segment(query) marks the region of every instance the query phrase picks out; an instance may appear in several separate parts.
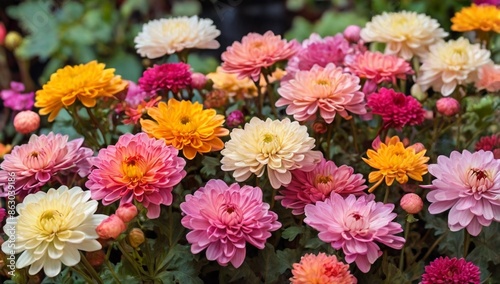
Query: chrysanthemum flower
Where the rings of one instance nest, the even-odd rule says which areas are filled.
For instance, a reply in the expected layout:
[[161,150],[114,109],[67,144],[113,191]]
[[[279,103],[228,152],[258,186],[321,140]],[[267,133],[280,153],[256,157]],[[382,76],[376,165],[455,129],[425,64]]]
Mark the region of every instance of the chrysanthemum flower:
[[496,92],[500,91],[500,65],[489,63],[491,64],[486,64],[482,66],[478,70],[478,77],[475,83],[476,89],[481,90],[485,89],[489,92]]
[[315,118],[318,111],[321,117],[328,123],[332,123],[337,113],[348,120],[351,117],[348,111],[355,114],[366,114],[366,105],[364,101],[365,96],[360,90],[359,77],[343,72],[342,68],[337,67],[333,64],[329,64],[325,67],[321,67],[316,64],[310,71],[298,71],[293,79],[282,83],[278,91],[281,97],[276,103],[276,106],[287,106],[286,112],[297,120],[302,121]]
[[[22,196],[37,191],[40,187],[53,180],[56,175],[63,177],[73,173],[77,173],[82,177],[88,175],[90,168],[90,164],[88,159],[92,157],[93,152],[90,148],[81,147],[84,141],[83,138],[73,140],[68,142],[69,137],[67,135],[55,134],[51,132],[47,135],[42,135],[38,136],[34,134],[31,136],[27,144],[19,145],[14,147],[11,153],[4,156],[4,160],[0,165],[0,180],[9,173],[16,173],[15,187],[16,195],[21,194]],[[7,186],[4,191],[1,195],[7,195]]]
[[124,102],[130,107],[136,107],[143,102],[152,98],[156,96],[154,92],[148,92],[144,90],[138,85],[131,81],[127,81],[128,85],[127,92]]
[[280,35],[275,35],[271,30],[262,35],[255,33],[250,33],[242,38],[241,43],[236,41],[221,55],[223,61],[222,67],[225,72],[236,74],[241,79],[251,77],[255,82],[259,79],[262,68],[270,67],[277,62],[288,59],[296,53],[300,47],[298,43],[294,40],[290,42],[282,39]]
[[399,12],[393,12],[389,13],[385,12],[372,18],[361,31],[361,38],[367,42],[379,42],[386,43],[385,53],[399,56],[406,60],[410,59],[415,55],[422,56],[428,51],[428,47],[448,35],[440,26],[437,21],[424,14],[417,14],[416,12],[403,11]]
[[136,125],[142,117],[142,116],[146,114],[149,109],[157,106],[159,101],[163,98],[159,96],[157,96],[157,97],[148,101],[143,101],[140,103],[135,107],[125,106],[125,113],[126,117],[123,121],[124,124],[129,124]]
[[94,168],[90,174],[86,186],[91,190],[93,200],[102,200],[103,205],[108,205],[118,200],[122,204],[138,202],[148,209],[147,217],[152,218],[158,218],[161,204],[169,206],[172,202],[172,191],[174,186],[178,184],[186,174],[184,167],[187,162],[178,156],[178,150],[170,146],[165,145],[165,141],[149,138],[144,132],[135,135],[127,134],[121,136],[116,144],[100,150],[98,155],[93,161]]
[[214,109],[203,110],[203,106],[197,102],[193,103],[189,101],[178,101],[174,99],[170,99],[168,103],[160,102],[158,107],[148,109],[148,115],[154,119],[152,120],[141,119],[142,130],[151,136],[160,139],[165,139],[165,143],[183,151],[184,156],[188,159],[193,159],[197,153],[203,154],[212,151],[220,151],[225,145],[219,137],[228,135],[230,131],[221,127],[224,122],[224,116],[218,115]]
[[475,144],[475,150],[477,151],[481,150],[488,151],[492,151],[495,159],[500,159],[500,133],[495,135],[481,137],[479,141]]
[[323,201],[329,197],[332,193],[337,193],[345,197],[351,194],[358,195],[363,194],[363,190],[367,188],[365,184],[365,180],[361,174],[354,174],[353,168],[345,165],[337,167],[333,161],[327,161],[323,159],[317,164],[313,170],[309,172],[305,172],[299,169],[292,171],[292,182],[284,187],[286,188],[279,191],[280,195],[276,196],[276,200],[281,200],[281,203],[284,207],[292,209],[293,215],[299,215],[304,213],[304,207],[308,204],[313,204],[319,201]]
[[335,255],[327,255],[322,252],[316,255],[312,254],[307,254],[301,257],[300,263],[294,263],[292,271],[293,277],[289,279],[292,284],[309,284],[313,283],[318,284],[329,284],[333,283],[338,284],[356,284],[357,280],[354,276],[350,274],[349,265],[345,264],[338,260]]
[[367,105],[371,110],[373,114],[382,116],[385,128],[394,128],[400,130],[407,125],[418,125],[424,122],[425,116],[425,111],[420,103],[414,98],[401,93],[396,92],[392,89],[381,88],[377,93],[373,93],[369,95]]
[[180,62],[178,63],[167,63],[160,65],[156,65],[144,71],[142,77],[138,81],[139,86],[146,92],[155,92],[161,90],[171,91],[176,94],[180,90],[190,86],[192,81],[190,65]]
[[490,51],[481,48],[479,44],[471,44],[468,39],[462,38],[445,42],[443,41],[429,47],[429,53],[424,56],[422,60],[422,65],[420,68],[420,74],[417,79],[417,83],[421,86],[422,92],[431,87],[436,91],[441,92],[443,96],[448,96],[452,94],[456,86],[476,81],[478,68],[491,62],[490,55]]
[[134,39],[135,47],[140,55],[151,59],[160,57],[182,51],[186,49],[217,49],[221,45],[214,39],[220,35],[220,31],[216,29],[211,19],[199,19],[198,16],[187,17],[177,17],[166,19],[161,19],[153,20],[143,25],[142,30]]
[[233,175],[237,182],[241,182],[247,179],[253,174],[260,178],[264,173],[266,168],[270,182],[272,187],[276,189],[283,185],[288,185],[292,180],[291,170],[300,169],[305,172],[313,170],[322,157],[322,153],[318,151],[312,151],[315,145],[315,139],[308,136],[307,126],[302,126],[296,121],[292,122],[287,118],[280,120],[272,120],[269,118],[265,121],[255,117],[245,124],[244,129],[234,128],[230,134],[231,138],[226,144],[225,147],[221,152],[223,156],[221,169],[225,171],[234,171]]
[[15,111],[32,110],[34,103],[34,92],[24,93],[25,89],[24,83],[16,82],[12,81],[10,84],[10,89],[0,91],[0,96],[3,101],[4,106],[11,109]]
[[480,232],[483,226],[489,226],[492,221],[500,222],[500,204],[497,199],[500,195],[500,160],[495,159],[492,152],[482,150],[472,153],[466,150],[462,152],[454,151],[447,157],[442,155],[438,157],[437,164],[433,164],[429,165],[429,171],[436,179],[432,181],[432,184],[424,187],[432,190],[427,194],[427,200],[432,203],[429,207],[429,213],[434,214],[441,213],[451,208],[448,217],[448,224],[451,231],[458,231],[464,228],[473,236],[477,236]]
[[114,68],[104,69],[105,65],[96,61],[91,62],[74,66],[67,66],[56,71],[50,78],[49,82],[43,85],[43,89],[36,92],[36,98],[35,107],[41,108],[39,112],[42,115],[50,114],[48,118],[49,122],[53,121],[64,106],[66,108],[72,105],[78,100],[86,107],[95,107],[98,97],[112,97],[117,93],[125,89],[127,82],[122,80],[120,76],[114,76]]
[[13,222],[10,222],[4,226],[4,230],[11,230],[12,223],[16,223],[15,228],[14,248],[11,247],[11,241],[5,241],[2,245],[3,252],[9,254],[13,250],[16,254],[23,252],[16,260],[16,267],[20,269],[29,266],[29,274],[35,275],[43,268],[46,275],[51,278],[60,274],[62,264],[69,267],[74,266],[80,262],[80,255],[79,250],[86,251],[95,251],[101,249],[101,244],[96,240],[98,236],[95,230],[99,223],[108,216],[95,213],[99,202],[90,199],[90,192],[77,187],[69,188],[63,185],[57,189],[52,188],[46,193],[41,191],[27,196],[16,208],[18,215]]
[[305,216],[304,223],[319,231],[318,236],[320,240],[331,244],[334,249],[342,249],[345,255],[345,259],[347,263],[355,262],[359,269],[363,272],[368,272],[371,266],[382,253],[377,243],[384,244],[395,249],[401,249],[405,241],[404,238],[393,235],[403,231],[401,225],[396,222],[391,222],[398,216],[393,211],[395,205],[374,201],[375,195],[366,195],[360,196],[357,200],[354,195],[350,195],[345,199],[338,194],[333,193],[329,198],[324,201],[318,201],[315,205],[311,204],[305,206]]
[[361,78],[365,78],[378,84],[385,82],[396,84],[396,80],[399,79],[405,80],[407,76],[414,73],[409,63],[402,59],[393,55],[385,55],[379,52],[373,52],[367,51],[355,57],[348,65],[350,71]]
[[500,32],[500,9],[493,5],[477,5],[473,4],[469,7],[463,7],[461,11],[457,12],[451,20],[452,23],[451,30],[459,32],[464,32],[478,30],[487,32],[492,31],[498,33]]
[[446,256],[437,258],[425,267],[425,272],[422,276],[422,280],[420,284],[450,283],[476,284],[480,284],[480,269],[471,262],[469,262],[462,258],[459,259],[455,258],[450,258]]
[[5,145],[1,143],[0,144],[0,159],[1,159],[12,150],[12,145],[9,144]]
[[401,184],[407,183],[410,178],[417,181],[423,181],[422,176],[427,173],[427,162],[430,158],[425,156],[426,151],[425,149],[421,150],[413,146],[405,147],[398,137],[394,136],[386,143],[380,143],[378,147],[373,150],[369,149],[367,152],[368,159],[362,158],[366,163],[378,171],[372,171],[369,175],[369,183],[377,182],[369,190],[369,192],[373,192],[385,179],[386,186],[391,186],[395,180]]
[[222,90],[227,92],[228,96],[245,97],[250,98],[254,97],[258,95],[257,89],[253,81],[249,78],[244,78],[238,79],[237,75],[225,72],[221,67],[217,67],[216,71],[207,74],[207,78],[213,81],[213,88],[218,90]]
[[194,195],[188,194],[185,201],[179,205],[185,215],[181,221],[182,225],[191,231],[186,235],[187,240],[191,245],[191,253],[196,254],[207,248],[206,254],[207,260],[216,260],[220,265],[225,266],[230,263],[237,268],[243,263],[246,255],[246,246],[247,242],[259,249],[263,249],[267,239],[271,236],[270,232],[275,231],[281,227],[277,214],[269,210],[270,206],[262,201],[262,190],[257,187],[245,186],[241,187],[236,183],[228,186],[223,180],[209,180],[205,186],[195,191]]

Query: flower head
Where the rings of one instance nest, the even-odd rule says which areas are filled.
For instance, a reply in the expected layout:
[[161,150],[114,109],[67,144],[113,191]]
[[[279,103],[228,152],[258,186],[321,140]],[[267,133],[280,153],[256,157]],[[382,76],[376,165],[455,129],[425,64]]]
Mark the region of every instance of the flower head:
[[174,99],[170,99],[168,103],[160,102],[158,107],[148,109],[148,115],[154,119],[152,120],[141,119],[142,130],[151,136],[160,139],[165,139],[165,143],[183,151],[184,156],[188,159],[193,159],[197,153],[203,154],[212,151],[220,151],[225,145],[219,137],[228,135],[230,131],[221,127],[224,122],[224,116],[218,115],[214,109],[203,110],[203,106],[197,102],[193,103],[189,101],[178,101]]
[[262,68],[266,68],[271,66],[276,62],[288,59],[298,51],[299,47],[298,43],[295,41],[288,42],[279,35],[275,35],[271,30],[262,35],[255,33],[250,33],[242,38],[242,42],[234,42],[221,56],[223,61],[222,65],[223,71],[237,75],[239,79],[250,78],[255,81],[259,79]]
[[[13,250],[16,254],[23,252],[16,260],[16,268],[23,268],[29,266],[29,274],[36,275],[43,267],[45,274],[49,277],[57,276],[61,270],[61,264],[68,266],[74,266],[80,262],[79,250],[86,251],[95,251],[101,249],[101,244],[96,240],[98,236],[95,229],[107,216],[95,213],[99,202],[90,199],[90,192],[84,191],[78,187],[69,188],[61,185],[58,189],[50,188],[47,193],[41,191],[27,196],[16,208],[18,215],[12,223],[17,224],[14,242],[15,246],[11,247],[11,242],[7,241],[2,244],[2,251],[9,254]],[[11,226],[7,223],[4,230]]]
[[179,150],[166,145],[164,141],[150,138],[144,132],[135,135],[129,134],[122,135],[116,144],[100,150],[98,155],[93,161],[94,168],[88,178],[86,185],[90,190],[93,199],[102,201],[105,206],[119,200],[121,205],[126,203],[139,202],[148,209],[147,218],[158,218],[160,211],[160,205],[170,205],[173,199],[172,192],[174,186],[178,184],[186,174],[184,170],[185,161],[177,156]]
[[409,214],[416,214],[418,213],[422,210],[423,206],[423,202],[421,198],[417,194],[413,193],[407,193],[401,198],[400,202],[400,206]]
[[333,283],[340,284],[356,284],[357,280],[354,276],[350,274],[349,265],[345,264],[338,260],[335,255],[327,255],[322,252],[316,255],[312,254],[307,254],[301,257],[300,263],[294,263],[292,271],[293,277],[290,278],[291,284],[309,284],[313,283],[318,284],[329,284]]
[[424,14],[417,14],[416,12],[402,11],[400,12],[385,12],[372,18],[361,31],[361,38],[367,42],[379,42],[386,43],[385,53],[399,56],[406,60],[410,59],[415,55],[421,56],[428,51],[428,46],[435,43],[448,35],[440,26],[437,21]]
[[338,194],[332,194],[329,198],[324,201],[319,201],[315,204],[306,205],[305,210],[306,219],[303,220],[306,224],[319,231],[318,237],[324,242],[331,244],[334,249],[342,249],[345,255],[345,259],[347,263],[355,262],[359,269],[363,272],[368,272],[371,266],[382,253],[377,243],[381,243],[396,249],[401,249],[405,241],[404,238],[393,235],[403,231],[400,224],[392,221],[396,218],[397,214],[393,212],[394,204],[386,204],[374,201],[375,195],[363,195],[356,199],[355,195],[350,195],[345,199]]
[[425,272],[422,276],[421,284],[450,283],[476,284],[480,284],[480,269],[471,262],[469,262],[462,258],[461,259],[445,257],[439,257],[425,267]]
[[138,81],[139,86],[146,92],[155,92],[161,90],[171,91],[176,94],[180,90],[190,86],[192,81],[190,67],[188,64],[180,62],[178,63],[167,63],[149,68],[144,72],[142,77]]
[[253,81],[249,78],[238,78],[237,75],[225,72],[221,67],[217,67],[216,71],[207,74],[207,78],[213,82],[213,88],[217,90],[221,90],[227,92],[228,96],[233,97],[243,97],[252,98],[258,95],[257,89]]
[[239,126],[245,122],[245,117],[243,113],[239,110],[234,110],[236,111],[233,111],[228,115],[226,125],[230,128],[238,127]]
[[346,197],[350,194],[359,195],[364,194],[362,191],[368,187],[364,185],[365,180],[361,174],[354,174],[353,168],[345,165],[339,167],[332,161],[327,161],[323,159],[315,167],[312,171],[306,172],[299,169],[292,171],[292,179],[291,183],[285,186],[285,189],[280,190],[280,194],[275,198],[280,201],[284,207],[293,209],[292,214],[297,215],[304,214],[304,207],[308,204],[313,204],[319,201],[323,201],[328,198],[332,193],[336,193]]
[[39,128],[40,124],[40,116],[36,113],[30,110],[25,110],[27,111],[22,111],[16,114],[13,121],[14,127],[16,131],[22,134],[27,134],[35,131]]
[[141,103],[145,101],[149,100],[155,97],[155,93],[153,92],[148,92],[144,90],[138,85],[131,81],[127,81],[128,85],[127,92],[124,102],[125,101],[126,105],[130,107],[136,107]]
[[180,207],[184,215],[181,222],[184,227],[191,230],[186,237],[191,246],[191,253],[196,254],[207,248],[206,254],[207,260],[216,260],[220,265],[225,266],[230,263],[237,268],[243,263],[246,255],[246,244],[248,243],[260,249],[264,248],[267,239],[271,236],[270,232],[275,231],[281,227],[277,214],[269,210],[269,204],[262,202],[262,190],[257,187],[245,186],[241,187],[236,183],[228,186],[223,180],[209,180],[205,186],[197,190],[193,195],[187,194],[185,202],[181,203]]
[[479,141],[475,144],[475,150],[477,151],[481,150],[488,151],[492,151],[495,159],[500,159],[500,133],[495,135],[481,137]]
[[500,32],[500,9],[494,5],[477,5],[473,4],[469,7],[463,7],[461,11],[457,12],[451,20],[452,23],[451,30],[459,32],[464,32],[478,30],[487,32],[492,31],[498,33]]
[[409,63],[402,59],[393,55],[385,55],[379,52],[373,52],[367,51],[356,56],[348,65],[350,71],[361,78],[364,78],[373,81],[377,84],[384,82],[395,84],[397,79],[401,79],[405,80],[407,76],[414,73]]
[[475,83],[476,89],[481,90],[485,89],[489,92],[496,92],[500,91],[500,65],[489,63],[491,64],[486,64],[478,68],[478,77]]
[[288,106],[286,110],[287,114],[293,115],[296,120],[301,121],[315,118],[318,111],[321,117],[328,123],[332,123],[337,113],[348,120],[351,116],[348,112],[356,114],[366,114],[364,98],[364,94],[360,91],[359,78],[353,75],[343,72],[342,68],[337,67],[333,64],[329,64],[325,67],[321,67],[316,64],[310,71],[298,71],[295,75],[293,79],[283,82],[278,91],[281,97],[276,103],[276,106]]
[[130,105],[125,105],[125,114],[126,118],[123,121],[124,124],[129,124],[136,125],[140,120],[147,113],[149,109],[157,106],[159,102],[163,98],[160,96],[156,96],[156,97],[149,100],[144,100],[134,107]]
[[123,220],[113,213],[112,215],[103,220],[96,228],[96,231],[100,238],[105,239],[117,239],[120,235],[122,233],[126,230],[127,227]]
[[455,99],[451,97],[445,97],[438,99],[436,102],[436,107],[439,113],[445,116],[453,116],[459,113],[461,109],[460,103]]
[[350,25],[346,27],[343,32],[344,38],[351,42],[358,42],[360,39],[361,27],[360,27],[356,25]]
[[422,187],[432,189],[427,195],[427,200],[432,203],[429,207],[429,213],[434,214],[441,213],[451,208],[448,217],[448,225],[451,231],[458,231],[464,228],[473,236],[477,236],[480,232],[483,226],[489,226],[492,221],[500,222],[500,205],[497,198],[500,194],[500,160],[495,159],[492,152],[482,150],[472,153],[466,150],[462,152],[454,151],[447,157],[442,155],[438,157],[437,164],[433,164],[429,165],[429,171],[435,178],[430,185]]
[[122,80],[120,76],[114,76],[114,68],[104,69],[105,65],[96,61],[92,61],[88,63],[74,66],[67,66],[56,71],[50,78],[49,82],[43,85],[43,89],[36,92],[36,101],[35,106],[40,108],[39,114],[44,115],[50,114],[48,120],[53,121],[63,107],[67,107],[72,105],[78,100],[86,107],[95,107],[98,97],[112,97],[117,93],[125,89],[127,83]]
[[296,121],[292,122],[287,118],[280,120],[272,120],[269,118],[265,121],[255,117],[245,124],[244,129],[234,128],[230,134],[231,138],[225,145],[225,149],[220,152],[223,156],[221,169],[225,171],[234,171],[233,175],[236,180],[240,182],[244,181],[254,174],[258,177],[262,176],[267,168],[267,173],[272,187],[276,189],[283,185],[288,185],[292,180],[291,170],[300,169],[306,172],[313,170],[316,164],[321,161],[322,155],[320,151],[312,151],[315,145],[315,140],[309,136],[306,126],[302,126]]
[[34,92],[24,93],[25,87],[23,83],[11,81],[10,85],[10,89],[0,91],[0,97],[2,98],[4,106],[16,111],[31,110],[34,104]]
[[160,57],[182,51],[186,49],[217,49],[221,45],[214,39],[220,35],[220,31],[213,25],[213,21],[209,19],[201,19],[197,16],[185,17],[175,17],[167,19],[159,19],[153,20],[143,25],[142,30],[134,39],[135,47],[140,55],[151,59]]

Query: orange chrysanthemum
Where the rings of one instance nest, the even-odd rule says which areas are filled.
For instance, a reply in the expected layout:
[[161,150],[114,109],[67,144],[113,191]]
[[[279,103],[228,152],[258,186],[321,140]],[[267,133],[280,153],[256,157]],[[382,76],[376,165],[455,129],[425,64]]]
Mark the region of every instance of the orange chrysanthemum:
[[5,145],[1,143],[0,144],[0,159],[2,159],[4,155],[9,153],[11,151],[12,147],[10,144]]
[[335,283],[340,284],[356,284],[357,280],[354,276],[350,274],[349,265],[345,264],[337,259],[336,255],[327,255],[324,253],[320,253],[317,255],[311,254],[307,254],[301,257],[300,263],[294,263],[292,271],[293,277],[290,278],[291,284],[310,284],[308,283],[323,284]]
[[171,145],[176,148],[183,151],[184,156],[188,159],[193,159],[197,153],[207,153],[211,151],[219,151],[224,147],[224,143],[219,137],[228,135],[230,131],[221,127],[224,122],[224,116],[218,115],[214,109],[209,109],[203,110],[203,106],[197,102],[193,103],[189,101],[178,101],[174,99],[170,99],[167,103],[161,101],[157,107],[149,108],[148,113],[154,120],[141,119],[142,130],[152,137],[165,139],[167,145]]
[[127,84],[120,76],[114,76],[114,68],[105,69],[105,65],[96,61],[92,61],[88,63],[74,66],[67,66],[56,71],[50,78],[49,82],[44,85],[42,90],[36,91],[36,101],[35,106],[40,108],[39,114],[44,115],[50,114],[48,120],[53,121],[63,107],[67,107],[73,105],[77,99],[86,107],[94,107],[96,104],[96,99],[100,97],[111,97],[126,88]]
[[369,189],[369,192],[373,192],[383,181],[389,186],[393,184],[394,180],[401,184],[407,183],[410,178],[417,181],[423,181],[422,176],[427,173],[427,164],[429,157],[424,156],[427,151],[416,144],[412,146],[406,147],[404,145],[397,136],[390,138],[387,143],[380,143],[375,150],[369,149],[367,152],[368,159],[364,158],[363,159],[367,164],[376,169],[379,169],[376,171],[372,171],[369,175],[369,183],[377,182]]
[[469,7],[464,7],[461,11],[457,12],[451,20],[453,24],[451,28],[453,31],[464,32],[468,31],[479,30],[487,32],[492,31],[499,33],[500,31],[500,9],[493,5],[477,5],[473,4]]

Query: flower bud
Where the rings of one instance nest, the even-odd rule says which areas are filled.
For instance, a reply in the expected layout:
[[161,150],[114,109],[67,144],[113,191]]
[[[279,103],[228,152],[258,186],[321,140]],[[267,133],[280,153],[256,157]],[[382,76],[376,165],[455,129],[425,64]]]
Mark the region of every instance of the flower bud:
[[355,25],[348,25],[350,26],[346,27],[343,33],[344,36],[348,41],[353,42],[358,42],[360,39],[360,35],[361,29],[359,26]]
[[448,117],[453,116],[460,112],[460,104],[456,99],[449,97],[439,99],[436,103],[436,107],[439,113],[443,115]]
[[9,31],[5,37],[5,39],[4,43],[6,48],[10,50],[14,50],[21,45],[21,44],[23,40],[22,35],[15,31],[11,31],[10,33]]
[[26,111],[22,111],[17,114],[14,119],[14,126],[16,131],[22,134],[27,134],[35,131],[39,128],[40,124],[40,116],[36,113],[32,111],[28,110]]
[[126,230],[126,224],[117,215],[113,214],[104,220],[97,226],[96,231],[99,236],[100,237],[104,239],[111,239],[109,238],[117,239],[120,234]]
[[128,236],[129,244],[134,248],[136,248],[140,246],[145,241],[145,237],[143,232],[142,230],[138,228],[135,228],[130,231]]
[[214,90],[206,95],[204,103],[203,103],[205,108],[219,108],[225,106],[228,101],[228,97],[226,92],[222,90]]
[[134,205],[130,203],[126,203],[119,206],[115,213],[122,221],[126,223],[129,222],[137,216],[138,212],[137,207]]
[[85,255],[85,256],[93,268],[98,267],[104,263],[105,257],[106,256],[103,250],[101,249],[99,250],[90,252],[86,252]]
[[400,202],[400,206],[409,214],[416,214],[420,212],[422,210],[423,206],[423,202],[421,198],[417,194],[413,193],[406,193],[402,198]]
[[412,96],[419,101],[422,102],[426,100],[428,96],[428,94],[421,89],[420,85],[416,84],[414,84],[411,88],[411,90],[410,91]]
[[243,112],[242,112],[239,110],[235,110],[228,115],[226,122],[227,126],[231,128],[237,127],[245,122],[245,118]]
[[191,78],[192,82],[191,83],[192,88],[197,89],[203,89],[205,86],[207,82],[207,78],[204,74],[200,73],[192,73]]
[[322,134],[326,133],[328,129],[328,127],[325,121],[319,120],[314,122],[312,128],[315,133]]

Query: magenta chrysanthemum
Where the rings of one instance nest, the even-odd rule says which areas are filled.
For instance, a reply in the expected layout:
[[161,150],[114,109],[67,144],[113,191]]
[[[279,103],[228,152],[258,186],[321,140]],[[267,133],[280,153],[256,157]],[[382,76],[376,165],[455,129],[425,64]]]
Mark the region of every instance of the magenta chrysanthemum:
[[366,110],[364,101],[365,95],[360,91],[359,78],[353,75],[343,72],[341,67],[337,67],[333,64],[329,64],[325,67],[321,67],[316,64],[310,71],[298,71],[295,75],[293,79],[282,83],[278,91],[281,97],[276,103],[276,106],[287,106],[286,113],[289,115],[293,115],[296,120],[303,121],[315,118],[318,111],[320,115],[327,123],[331,123],[334,119],[337,113],[346,119],[350,118],[349,112],[357,114],[365,114]]
[[373,52],[367,51],[355,57],[348,65],[350,71],[361,78],[364,78],[372,81],[378,84],[385,82],[396,84],[396,79],[406,79],[407,75],[410,75],[414,73],[409,63],[403,59],[393,55],[385,55],[379,52]]
[[164,141],[150,138],[144,132],[135,135],[129,134],[122,135],[116,144],[100,150],[98,155],[93,161],[94,167],[86,184],[95,200],[102,200],[103,205],[108,205],[120,199],[120,204],[131,203],[135,200],[148,209],[147,218],[158,218],[160,214],[160,205],[170,205],[173,199],[172,194],[173,187],[179,183],[186,173],[183,169],[186,163],[182,158],[178,157],[178,150],[166,145]]
[[414,98],[401,93],[396,92],[392,89],[381,88],[377,93],[373,93],[369,95],[367,104],[373,114],[381,115],[384,122],[384,127],[389,128],[394,128],[399,130],[407,125],[419,125],[424,121],[425,111],[420,103]]
[[192,73],[188,64],[180,62],[181,63],[168,63],[160,65],[157,65],[144,71],[143,76],[139,78],[138,83],[141,89],[146,92],[154,92],[161,90],[171,91],[175,93],[184,88],[191,86],[192,78]]
[[0,91],[0,97],[3,101],[4,106],[16,111],[31,110],[34,104],[34,92],[24,93],[26,87],[22,83],[14,81],[10,83],[10,89]]
[[260,249],[264,248],[267,239],[271,236],[270,232],[278,229],[282,226],[277,220],[277,214],[269,210],[269,204],[262,202],[262,190],[257,187],[245,186],[241,187],[236,183],[228,186],[223,180],[209,180],[205,186],[196,191],[194,195],[188,194],[185,202],[181,203],[180,208],[185,215],[181,221],[182,225],[191,231],[185,236],[191,245],[191,253],[196,254],[207,248],[206,254],[207,260],[215,260],[221,265],[225,266],[230,263],[237,268],[243,263],[246,255],[246,242]]
[[281,200],[281,204],[287,208],[293,209],[292,214],[297,215],[304,214],[304,207],[308,204],[313,204],[319,201],[323,201],[329,197],[332,193],[337,193],[345,197],[351,194],[359,195],[364,193],[362,191],[368,187],[364,185],[365,180],[361,174],[354,174],[353,168],[345,165],[337,167],[333,161],[327,161],[323,158],[311,172],[305,172],[299,169],[292,171],[292,180],[290,184],[286,185],[284,189],[280,190],[280,195],[276,196],[276,200]]
[[475,144],[475,150],[477,151],[481,150],[488,151],[492,151],[494,155],[495,159],[500,159],[500,134],[499,134],[494,135],[481,137],[479,141]]
[[73,140],[68,142],[69,137],[67,135],[55,134],[51,132],[47,135],[32,135],[27,144],[14,147],[11,153],[4,156],[4,160],[0,165],[0,185],[4,190],[0,195],[7,196],[7,179],[9,175],[15,174],[15,189],[16,195],[26,196],[27,194],[36,192],[42,186],[53,180],[56,175],[63,179],[70,174],[78,173],[82,177],[88,175],[90,168],[90,164],[88,158],[92,157],[93,152],[90,148],[81,147],[84,141],[83,138]]
[[472,153],[466,150],[462,152],[454,151],[447,157],[442,155],[438,157],[437,164],[432,164],[428,166],[428,171],[436,178],[431,185],[422,187],[433,189],[427,195],[427,199],[432,203],[429,207],[429,213],[434,214],[441,213],[451,208],[448,217],[448,224],[451,231],[458,231],[464,228],[473,236],[477,236],[480,232],[483,226],[489,226],[492,221],[500,222],[500,160],[495,159],[492,152],[482,150]]
[[393,235],[403,231],[400,224],[391,221],[396,218],[397,214],[393,212],[394,204],[385,204],[381,202],[374,202],[375,196],[370,194],[361,196],[357,199],[354,195],[349,195],[345,200],[341,195],[334,193],[329,198],[324,201],[319,201],[314,205],[312,204],[306,205],[304,222],[313,228],[319,231],[318,237],[323,241],[331,244],[334,249],[342,249],[345,255],[345,259],[347,263],[355,262],[359,269],[365,273],[369,271],[371,266],[382,253],[377,243],[381,243],[396,249],[401,249],[405,241],[404,238]]
[[471,262],[467,262],[464,258],[459,259],[455,258],[450,259],[449,257],[440,257],[431,262],[430,264],[425,267],[425,272],[422,276],[422,280],[420,284],[452,283],[469,284],[480,284],[480,269]]

